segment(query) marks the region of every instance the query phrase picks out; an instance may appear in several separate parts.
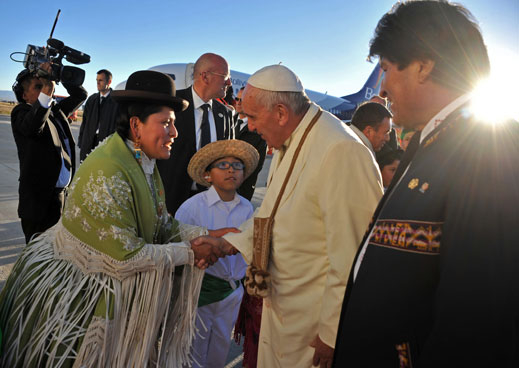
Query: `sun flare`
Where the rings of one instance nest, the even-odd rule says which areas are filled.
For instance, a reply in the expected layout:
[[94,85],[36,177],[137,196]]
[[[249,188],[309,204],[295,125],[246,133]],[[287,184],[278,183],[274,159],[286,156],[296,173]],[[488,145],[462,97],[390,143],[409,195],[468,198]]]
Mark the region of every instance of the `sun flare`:
[[478,118],[495,124],[511,118],[519,121],[519,102],[514,101],[519,83],[519,77],[517,73],[517,65],[519,65],[519,54],[507,50],[497,49],[488,51],[495,51],[490,53],[491,59],[491,74],[489,78],[482,80],[473,92],[471,110]]

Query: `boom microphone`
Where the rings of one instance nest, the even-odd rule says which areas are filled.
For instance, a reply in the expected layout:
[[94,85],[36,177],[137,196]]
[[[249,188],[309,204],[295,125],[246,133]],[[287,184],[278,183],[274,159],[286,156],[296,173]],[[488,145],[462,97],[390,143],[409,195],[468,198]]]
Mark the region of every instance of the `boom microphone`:
[[58,50],[58,52],[63,53],[66,60],[74,64],[82,64],[90,62],[90,56],[87,54],[64,45],[64,43],[57,39],[50,38],[47,42],[49,46]]
[[89,55],[79,51],[66,46],[62,49],[65,55],[65,59],[70,62],[74,64],[80,64],[89,63],[90,61],[90,57]]
[[65,46],[63,42],[57,39],[51,38],[50,37],[47,41],[48,46],[49,46],[58,50],[59,52]]

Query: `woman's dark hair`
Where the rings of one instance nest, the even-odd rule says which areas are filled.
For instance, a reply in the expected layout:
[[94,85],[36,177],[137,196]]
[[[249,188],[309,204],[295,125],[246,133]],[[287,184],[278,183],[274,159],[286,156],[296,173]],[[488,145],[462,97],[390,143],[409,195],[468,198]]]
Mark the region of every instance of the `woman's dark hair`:
[[137,116],[141,121],[145,123],[148,117],[153,114],[161,111],[164,106],[158,105],[142,104],[134,103],[129,104],[119,104],[119,114],[116,120],[116,130],[119,135],[124,139],[128,139],[130,130],[130,123],[129,121],[132,116]]
[[377,162],[379,166],[380,170],[381,170],[386,166],[391,164],[396,160],[402,161],[401,160],[404,153],[403,149],[398,149],[394,150],[394,149],[389,151],[383,155],[377,158]]
[[442,0],[434,1],[430,0],[416,1],[410,1],[398,2],[391,11],[385,14],[378,23],[374,36],[370,42],[369,60],[376,55],[398,65],[399,69],[403,71],[412,61],[420,61],[431,60],[435,62],[434,68],[430,75],[435,82],[453,90],[464,92],[471,91],[481,78],[488,76],[490,69],[489,57],[479,28],[470,11],[458,4],[452,4]]

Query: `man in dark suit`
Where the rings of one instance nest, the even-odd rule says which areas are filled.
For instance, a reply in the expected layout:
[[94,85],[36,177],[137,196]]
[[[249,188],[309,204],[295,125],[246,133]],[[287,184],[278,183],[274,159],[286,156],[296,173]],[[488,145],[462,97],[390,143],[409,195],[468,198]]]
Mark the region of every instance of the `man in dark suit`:
[[177,113],[175,124],[178,132],[178,136],[173,144],[170,158],[166,160],[158,160],[157,165],[164,184],[167,208],[169,213],[174,214],[180,205],[194,194],[206,189],[198,187],[189,176],[187,172],[187,166],[192,156],[202,147],[206,144],[217,140],[228,139],[232,125],[232,111],[215,99],[225,97],[227,88],[231,85],[229,65],[223,57],[210,53],[206,53],[199,58],[194,65],[193,80],[193,85],[185,89],[177,91],[177,96],[189,101],[189,106],[185,111]]
[[359,105],[353,114],[350,127],[359,137],[364,144],[369,148],[375,158],[376,152],[380,151],[390,139],[391,125],[391,120],[392,114],[385,106],[377,102],[368,101]]
[[[378,56],[384,75],[379,93],[390,101],[394,122],[403,128],[417,130],[410,142],[392,181],[377,208],[352,267],[344,299],[335,349],[334,367],[519,367],[519,212],[516,205],[519,194],[519,124],[512,120],[506,121],[478,116],[473,109],[472,91],[481,79],[489,75],[490,65],[487,50],[477,23],[465,7],[445,1],[406,1],[397,3],[379,22],[370,45],[370,57]],[[496,112],[502,106],[490,104]]]
[[[70,96],[56,105],[52,99],[55,83],[47,79],[34,77],[28,70],[24,70],[18,76],[13,88],[19,103],[13,110],[11,114],[11,124],[20,162],[19,199],[18,212],[27,243],[35,233],[42,232],[51,227],[59,220],[64,202],[64,189],[68,187],[75,170],[75,145],[67,117],[75,111],[87,97],[87,91],[82,86],[70,86],[64,85]],[[45,63],[40,67],[49,72],[51,64]]]
[[242,87],[239,91],[235,100],[236,102],[236,110],[235,121],[231,138],[240,139],[250,144],[256,148],[260,156],[257,167],[254,171],[242,184],[237,191],[238,193],[250,201],[254,193],[258,175],[262,168],[265,160],[267,149],[267,143],[257,132],[248,130],[247,117],[243,114],[242,101],[242,95],[245,87]]
[[82,122],[78,139],[78,145],[80,149],[80,161],[82,162],[86,157],[98,144],[101,141],[115,131],[117,117],[119,112],[118,105],[111,97],[111,90],[112,75],[110,71],[103,69],[97,72],[96,80],[98,92],[90,96],[85,104]]

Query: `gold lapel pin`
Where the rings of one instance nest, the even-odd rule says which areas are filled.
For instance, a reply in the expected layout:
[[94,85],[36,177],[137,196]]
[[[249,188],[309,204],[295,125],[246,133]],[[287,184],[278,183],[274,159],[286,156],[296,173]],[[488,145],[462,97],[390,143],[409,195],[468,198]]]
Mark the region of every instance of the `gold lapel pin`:
[[415,178],[411,179],[411,180],[408,185],[408,188],[412,190],[416,188],[417,187],[419,183],[419,179]]

